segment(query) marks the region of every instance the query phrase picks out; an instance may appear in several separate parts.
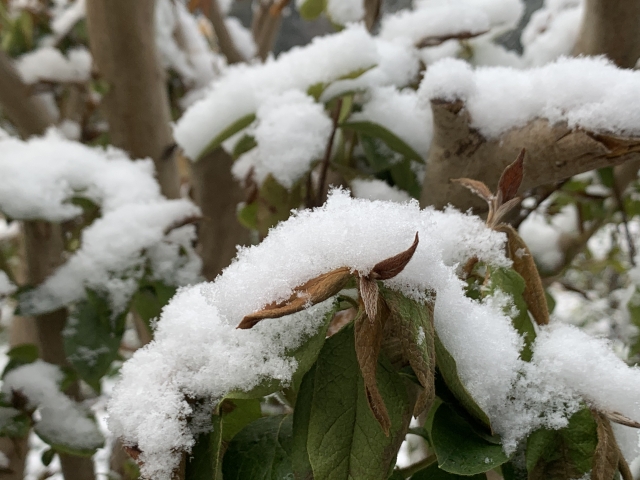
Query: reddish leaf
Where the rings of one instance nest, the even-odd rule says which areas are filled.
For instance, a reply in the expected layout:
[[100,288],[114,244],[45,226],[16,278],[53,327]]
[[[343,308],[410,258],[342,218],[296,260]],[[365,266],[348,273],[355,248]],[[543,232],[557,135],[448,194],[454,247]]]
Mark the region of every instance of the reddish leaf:
[[323,301],[338,293],[346,284],[351,276],[350,268],[346,267],[341,267],[317,277],[294,289],[294,292],[290,298],[283,302],[269,304],[261,310],[252,314],[245,316],[238,326],[239,329],[249,329],[265,318],[277,318],[301,311],[311,305],[314,305]]
[[375,265],[369,277],[374,280],[387,280],[392,278],[399,274],[406,266],[413,256],[417,248],[419,241],[419,236],[417,231],[415,237],[413,244],[407,250],[387,259],[382,261]]
[[598,412],[592,412],[597,424],[597,432],[598,442],[593,456],[592,465],[591,480],[609,480],[613,479],[618,468],[621,454],[609,421],[605,416]]
[[524,168],[524,163],[525,149],[522,149],[516,160],[504,170],[499,181],[498,190],[501,195],[501,203],[505,203],[514,198],[517,194],[523,180]]
[[492,193],[488,187],[484,183],[480,181],[467,178],[460,178],[456,179],[452,179],[451,182],[460,184],[468,189],[473,193],[480,197],[490,204],[494,197]]
[[368,277],[361,276],[359,279],[359,288],[361,300],[364,306],[364,309],[369,319],[375,319],[377,315],[377,309],[379,293],[378,285],[376,280],[372,280]]

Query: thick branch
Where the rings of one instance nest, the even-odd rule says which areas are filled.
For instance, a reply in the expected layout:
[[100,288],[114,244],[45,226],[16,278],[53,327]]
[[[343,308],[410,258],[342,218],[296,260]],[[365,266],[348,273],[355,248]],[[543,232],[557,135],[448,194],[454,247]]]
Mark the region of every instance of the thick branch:
[[371,32],[376,24],[379,18],[381,12],[381,8],[382,0],[365,0],[364,3],[365,11],[365,15],[364,19],[367,30]]
[[466,177],[483,181],[491,188],[495,187],[503,169],[515,159],[522,148],[526,148],[525,175],[520,192],[542,185],[557,182],[574,175],[595,169],[640,160],[640,138],[625,138],[612,135],[596,134],[581,130],[568,128],[566,124],[550,125],[547,120],[537,119],[522,127],[513,129],[494,140],[488,140],[471,128],[469,115],[462,102],[446,102],[434,100],[432,106],[434,121],[434,136],[428,161],[421,201],[423,206],[432,205],[440,209],[450,203],[463,210],[473,208],[479,212],[486,210],[486,203],[460,186],[449,182],[453,178]]
[[258,57],[264,61],[273,49],[281,23],[281,14],[282,10],[289,2],[289,0],[280,0],[275,2],[259,2],[258,6],[254,14],[252,26],[252,31],[255,43],[258,49]]
[[110,143],[129,152],[133,158],[149,157],[154,160],[159,181],[163,194],[169,198],[177,198],[179,194],[179,178],[175,159],[172,153],[173,138],[170,125],[171,119],[168,97],[163,70],[156,51],[154,32],[154,0],[87,0],[87,22],[92,53],[100,73],[109,85],[109,89],[104,99],[105,113],[109,123]]
[[10,59],[4,52],[0,52],[0,103],[5,114],[17,128],[21,136],[26,137],[33,135],[41,135],[54,121],[42,100],[31,95],[29,86],[24,84],[18,73],[13,66]]
[[237,204],[243,200],[241,190],[230,172],[233,160],[223,149],[218,148],[193,164],[192,169],[192,178],[195,199],[202,211],[203,218],[198,227],[199,252],[203,261],[203,276],[211,281],[229,264],[236,254],[236,246],[249,244],[249,231],[238,222],[237,215]]
[[575,55],[605,55],[615,62],[618,66],[625,68],[633,68],[640,57],[640,37],[639,33],[640,19],[640,0],[586,0],[581,28],[573,53]]
[[220,51],[226,57],[229,64],[240,63],[247,61],[236,47],[227,27],[225,21],[224,15],[219,6],[218,0],[211,0],[206,5],[204,12],[211,23],[217,38]]

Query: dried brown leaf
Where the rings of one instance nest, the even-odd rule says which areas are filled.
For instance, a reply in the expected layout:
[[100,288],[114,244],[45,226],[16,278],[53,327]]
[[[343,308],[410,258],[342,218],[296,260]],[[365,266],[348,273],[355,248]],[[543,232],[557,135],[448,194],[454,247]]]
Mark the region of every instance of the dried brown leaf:
[[602,412],[609,420],[619,424],[634,428],[640,429],[640,422],[637,422],[625,416],[618,412]]
[[517,158],[513,163],[506,167],[501,176],[498,186],[498,193],[500,191],[502,203],[506,203],[507,202],[515,197],[522,183],[524,171],[524,163],[525,149],[522,149]]
[[138,461],[138,459],[142,452],[137,446],[122,446],[125,451],[133,460]]
[[359,287],[360,297],[364,307],[364,309],[369,319],[375,319],[377,315],[377,310],[379,294],[379,288],[376,280],[372,280],[368,277],[364,276],[359,276]]
[[593,414],[597,424],[597,432],[598,442],[593,457],[592,465],[591,480],[613,480],[618,467],[621,454],[615,439],[609,420],[602,414],[594,411]]
[[353,307],[345,310],[341,310],[336,313],[331,321],[327,331],[327,337],[331,337],[349,323],[354,320],[357,314],[357,310]]
[[338,293],[346,284],[351,276],[351,270],[347,267],[341,267],[317,277],[294,289],[294,292],[290,298],[284,302],[270,304],[259,311],[244,317],[237,328],[242,329],[249,329],[264,319],[269,318],[277,318],[298,312],[306,308],[310,305],[314,305],[323,301]]
[[523,277],[525,284],[525,288],[523,297],[531,314],[538,325],[545,325],[549,323],[549,312],[544,288],[532,255],[526,244],[513,227],[504,223],[494,228],[498,231],[506,233],[508,241],[508,249],[509,255],[513,262],[513,267],[516,272]]
[[465,187],[475,194],[483,199],[490,204],[494,197],[492,193],[488,187],[484,183],[480,181],[467,178],[460,178],[456,179],[452,179],[451,182],[457,183]]
[[376,371],[383,338],[384,325],[388,312],[384,303],[379,296],[379,303],[376,309],[378,313],[372,321],[364,310],[360,310],[354,322],[356,356],[363,376],[366,396],[368,404],[374,416],[387,436],[390,434],[391,423],[387,408],[377,386]]
[[374,266],[370,275],[370,278],[376,280],[387,280],[392,278],[399,274],[406,266],[413,256],[417,248],[419,241],[419,236],[417,231],[415,237],[413,244],[406,250],[398,254],[380,262]]
[[499,224],[506,215],[521,202],[521,197],[515,197],[510,200],[505,202],[499,206],[496,212],[492,215],[490,221],[488,218],[488,226],[492,227]]

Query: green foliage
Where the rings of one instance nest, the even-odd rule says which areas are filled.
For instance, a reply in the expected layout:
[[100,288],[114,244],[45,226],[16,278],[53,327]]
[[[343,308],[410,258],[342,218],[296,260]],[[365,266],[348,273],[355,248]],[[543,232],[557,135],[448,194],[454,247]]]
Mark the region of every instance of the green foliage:
[[38,359],[39,355],[38,347],[33,344],[21,344],[10,349],[7,353],[9,360],[2,373],[2,378],[4,378],[8,372],[23,365],[32,363]]
[[438,461],[439,468],[448,472],[460,475],[475,475],[491,470],[506,462],[508,458],[504,453],[500,444],[489,441],[485,436],[481,436],[463,417],[459,415],[448,404],[441,404],[435,413],[431,430],[431,436]]
[[569,478],[580,478],[591,471],[594,455],[598,441],[597,434],[597,425],[590,410],[584,407],[574,414],[570,419],[567,427],[557,430],[540,429],[532,433],[527,439],[526,454],[526,465],[530,480],[565,480]]
[[313,20],[317,18],[322,14],[326,7],[327,0],[305,0],[302,4],[298,6],[298,10],[302,18],[306,20]]
[[114,315],[110,307],[108,300],[95,291],[87,290],[85,299],[79,302],[70,313],[63,337],[65,352],[69,361],[82,379],[98,392],[100,391],[100,380],[109,370],[113,361],[118,357],[118,352],[124,331],[126,312]]
[[221,146],[223,142],[247,127],[256,120],[256,115],[252,113],[244,116],[232,123],[215,137],[211,141],[198,155],[198,159],[202,158],[203,156]]
[[145,323],[151,332],[151,324],[152,320],[159,318],[163,308],[175,294],[177,289],[173,286],[169,286],[158,280],[151,280],[145,279],[140,284],[132,299],[132,308],[141,318]]
[[433,464],[418,472],[411,477],[412,480],[481,480],[486,480],[486,475],[479,474],[473,475],[460,475],[448,472],[442,469],[437,464]]
[[386,436],[370,409],[365,394],[364,384],[355,353],[353,327],[349,325],[328,340],[320,353],[315,369],[303,382],[299,397],[310,403],[300,412],[296,409],[296,427],[294,441],[296,445],[297,465],[304,465],[305,442],[309,462],[315,479],[348,480],[386,480],[394,466],[397,451],[406,433],[413,408],[404,380],[383,357],[379,363],[377,373],[378,387],[388,409],[391,422],[390,435]]
[[410,146],[403,140],[386,128],[378,124],[367,121],[360,121],[356,122],[346,122],[341,124],[341,129],[350,130],[367,135],[371,137],[380,139],[392,150],[399,153],[408,159],[424,164],[424,159]]

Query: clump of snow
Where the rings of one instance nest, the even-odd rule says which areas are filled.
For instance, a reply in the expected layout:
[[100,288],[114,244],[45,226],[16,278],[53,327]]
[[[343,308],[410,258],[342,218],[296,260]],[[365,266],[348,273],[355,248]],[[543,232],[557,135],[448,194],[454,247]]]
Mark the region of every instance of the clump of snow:
[[8,276],[4,271],[0,270],[0,298],[9,295],[13,294],[18,288],[11,281]]
[[59,8],[52,9],[52,18],[50,24],[51,29],[57,38],[63,38],[79,21],[85,17],[86,11],[86,0],[76,0],[70,3],[66,2]]
[[423,108],[419,103],[417,93],[411,89],[407,89],[400,91],[393,87],[371,88],[370,99],[364,105],[362,111],[352,114],[349,118],[348,122],[355,122],[368,121],[383,126],[412,147],[423,159],[427,159],[433,133],[432,117],[431,110]]
[[228,17],[224,20],[233,42],[238,51],[247,59],[253,59],[257,54],[257,48],[251,31],[244,27],[237,17]]
[[[291,90],[281,95],[271,97],[260,106],[256,115],[257,123],[252,132],[257,143],[257,148],[247,154],[252,160],[253,173],[256,181],[261,184],[270,173],[281,185],[289,188],[309,170],[313,161],[322,159],[332,128],[332,122],[325,112],[323,106],[315,102],[311,97],[297,90]],[[240,159],[237,167],[233,167],[238,180],[243,180],[248,172],[242,166],[246,160]]]
[[294,89],[306,92],[309,87],[322,83],[327,84],[349,74],[374,66],[378,60],[378,52],[374,40],[362,25],[351,25],[339,33],[316,38],[309,44],[303,47],[296,47],[280,55],[277,60],[271,59],[263,64],[233,66],[227,69],[221,77],[213,83],[206,97],[192,105],[175,125],[174,135],[177,142],[189,157],[195,160],[211,141],[229,126],[238,120],[255,113],[261,104],[269,97]]
[[363,19],[365,14],[364,0],[327,0],[326,11],[332,21],[340,25],[345,25],[353,22],[357,22]]
[[91,75],[92,57],[89,51],[83,47],[77,47],[69,51],[66,56],[57,48],[44,46],[21,56],[16,61],[16,67],[25,83],[32,84],[41,81],[68,83],[82,83],[88,81]]
[[327,307],[322,305],[287,319],[266,320],[251,330],[235,330],[242,317],[271,302],[286,299],[295,287],[322,273],[345,265],[365,274],[378,262],[408,248],[417,230],[421,241],[412,260],[398,277],[388,281],[387,285],[417,299],[429,299],[428,288],[437,290],[435,321],[443,342],[457,359],[460,374],[476,397],[485,400],[506,397],[518,369],[521,340],[502,311],[465,297],[462,283],[454,272],[457,264],[475,255],[490,263],[509,265],[502,252],[503,236],[486,228],[479,219],[453,211],[420,210],[416,201],[402,204],[351,199],[346,192],[337,191],[331,194],[324,207],[311,211],[302,211],[274,229],[260,245],[241,250],[236,261],[212,283],[181,290],[163,312],[153,343],[139,351],[123,368],[123,378],[110,405],[110,428],[128,444],[137,444],[143,450],[143,475],[159,479],[167,478],[179,459],[177,451],[190,448],[194,441],[185,419],[192,413],[184,394],[214,402],[232,390],[248,390],[270,375],[286,383],[295,369],[291,359],[281,356],[288,347],[298,344],[304,332],[315,329]]
[[101,446],[104,440],[96,422],[92,420],[84,409],[60,391],[60,384],[65,376],[57,366],[38,360],[33,363],[19,367],[6,374],[2,387],[2,393],[10,397],[13,391],[19,391],[28,399],[30,408],[38,408],[41,419],[35,424],[35,431],[42,437],[76,450],[92,450]]
[[24,296],[26,310],[41,312],[51,310],[83,298],[85,287],[108,291],[115,311],[120,311],[137,287],[137,281],[145,272],[145,262],[150,261],[153,275],[166,280],[173,274],[172,285],[198,282],[200,264],[190,244],[195,233],[192,226],[184,226],[171,233],[172,227],[185,219],[199,215],[199,209],[188,200],[168,200],[163,197],[154,176],[154,165],[149,159],[133,162],[121,151],[96,149],[63,139],[52,130],[44,137],[23,141],[13,138],[0,140],[0,176],[5,179],[0,186],[0,210],[11,217],[21,219],[42,219],[58,222],[71,219],[82,213],[82,208],[71,202],[76,196],[87,199],[100,206],[101,216],[82,232],[80,248],[41,285]]
[[350,186],[354,197],[373,201],[374,200],[393,201],[391,202],[404,203],[408,202],[412,199],[406,192],[388,184],[382,180],[374,179],[361,179],[357,178],[351,181]]
[[416,46],[429,39],[435,39],[463,34],[478,34],[488,31],[491,26],[489,17],[483,10],[466,5],[458,4],[425,6],[416,10],[402,10],[397,13],[385,16],[382,20],[379,34],[382,39],[391,40],[402,38],[409,38]]
[[542,8],[534,12],[529,22],[523,31],[520,38],[524,48],[523,55],[524,62],[530,66],[538,66],[543,65],[564,55],[570,55],[577,40],[583,14],[583,6],[580,0],[547,0]]
[[458,99],[463,100],[471,118],[471,125],[487,138],[496,138],[510,129],[520,127],[536,118],[546,119],[553,124],[565,121],[571,128],[583,128],[590,131],[607,132],[623,135],[640,135],[640,98],[635,93],[640,87],[640,72],[618,68],[604,58],[562,58],[553,63],[541,67],[523,70],[501,67],[478,68],[474,71],[466,62],[454,59],[445,59],[430,66],[420,87],[420,95],[425,101],[438,98],[450,101]]

